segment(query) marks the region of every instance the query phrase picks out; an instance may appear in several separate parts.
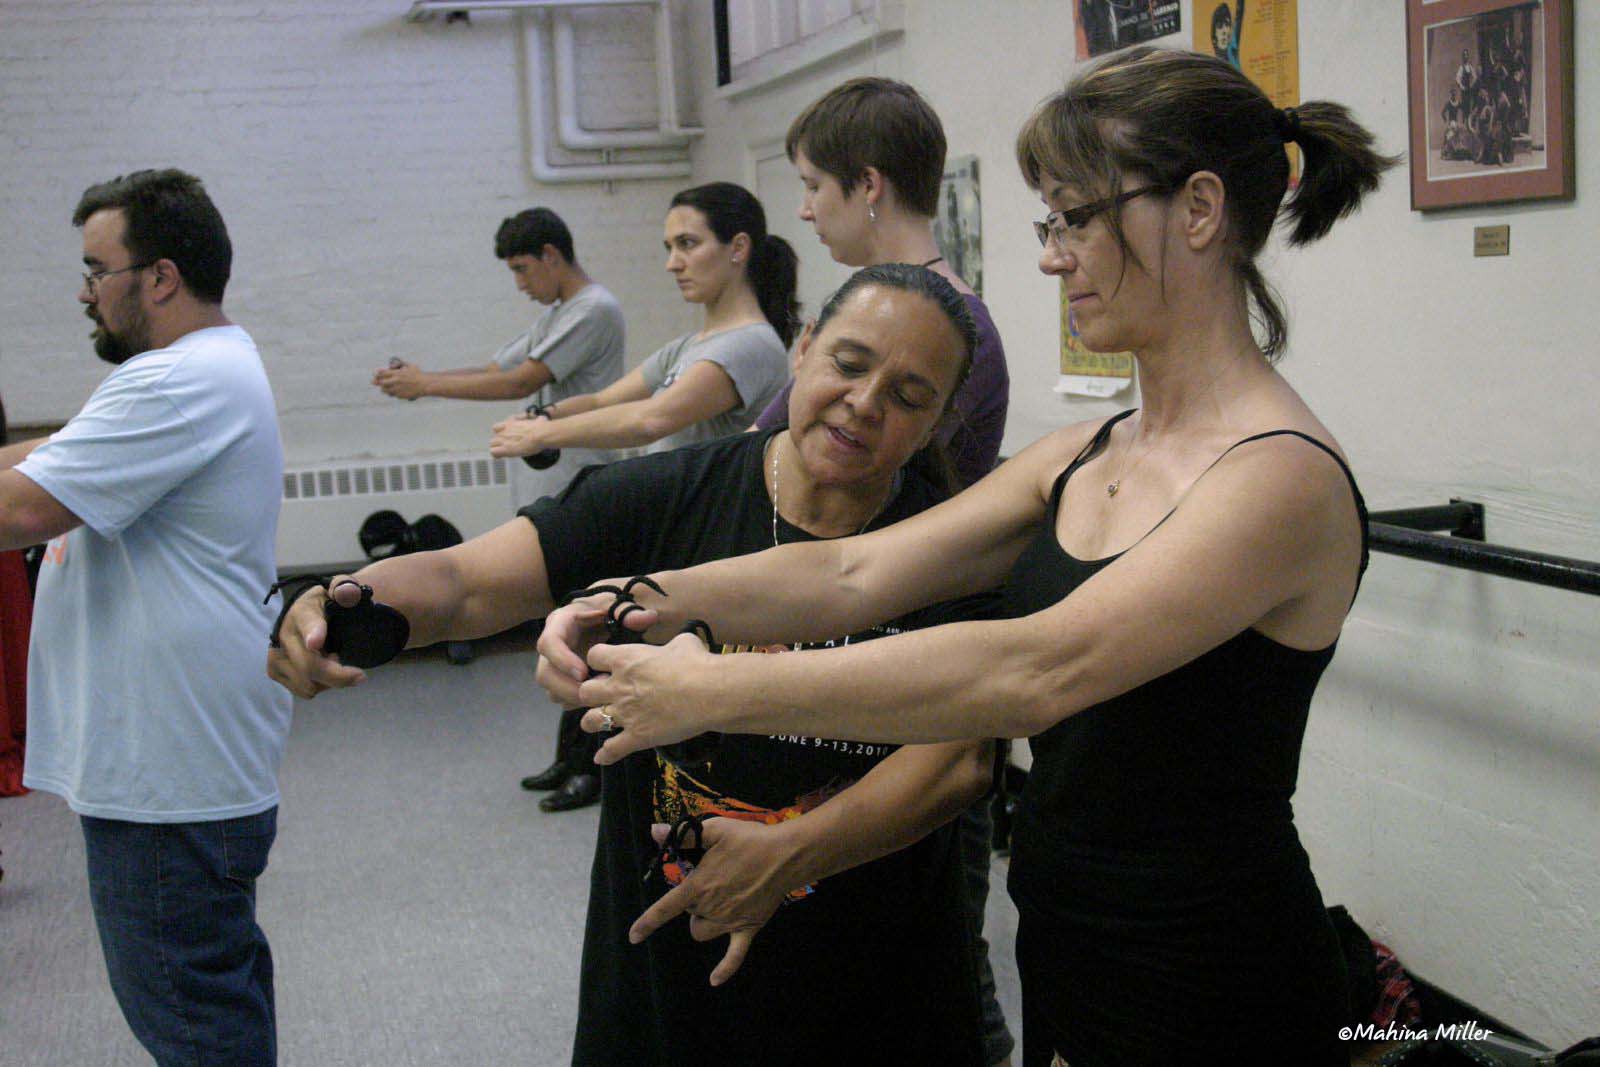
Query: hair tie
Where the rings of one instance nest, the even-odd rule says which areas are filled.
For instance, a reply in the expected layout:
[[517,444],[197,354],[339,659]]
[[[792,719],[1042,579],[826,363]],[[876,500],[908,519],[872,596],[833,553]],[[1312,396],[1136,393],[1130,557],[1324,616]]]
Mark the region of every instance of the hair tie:
[[1286,143],[1296,142],[1300,139],[1301,131],[1301,124],[1297,110],[1293,107],[1287,107],[1273,112],[1273,120],[1276,131],[1282,140]]

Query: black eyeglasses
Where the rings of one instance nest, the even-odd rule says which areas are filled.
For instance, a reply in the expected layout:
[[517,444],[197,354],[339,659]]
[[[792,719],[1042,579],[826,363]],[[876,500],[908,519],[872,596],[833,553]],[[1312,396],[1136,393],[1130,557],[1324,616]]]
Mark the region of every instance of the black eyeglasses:
[[85,285],[91,293],[97,293],[100,282],[105,278],[114,275],[142,269],[152,265],[153,260],[114,270],[101,270],[85,273],[82,276]]
[[1063,247],[1065,239],[1070,235],[1080,235],[1089,222],[1099,214],[1142,195],[1160,190],[1161,186],[1149,185],[1097,201],[1071,208],[1052,212],[1043,220],[1032,223],[1041,246],[1047,246],[1053,237],[1058,248]]

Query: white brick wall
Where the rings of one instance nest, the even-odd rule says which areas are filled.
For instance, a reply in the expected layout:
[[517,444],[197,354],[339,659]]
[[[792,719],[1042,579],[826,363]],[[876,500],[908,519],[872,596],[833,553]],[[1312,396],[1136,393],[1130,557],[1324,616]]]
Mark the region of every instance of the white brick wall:
[[[491,252],[499,219],[536,203],[552,206],[571,224],[583,264],[623,299],[633,362],[695,321],[660,270],[660,226],[667,200],[685,181],[542,187],[528,177],[517,28],[509,15],[479,13],[470,25],[404,22],[405,0],[208,0],[202,3],[5,1],[0,16],[0,231],[6,234],[11,283],[0,288],[0,386],[14,422],[62,420],[74,413],[106,369],[91,353],[75,296],[81,250],[68,216],[85,185],[138,167],[177,165],[204,177],[231,230],[236,260],[225,308],[256,337],[268,361],[292,462],[416,451],[420,440],[443,451],[483,446],[490,423],[510,405],[391,401],[367,385],[373,369],[394,354],[430,366],[482,362],[534,313]],[[599,127],[654,122],[656,92],[649,18],[638,13],[584,14],[577,27],[584,124]]]

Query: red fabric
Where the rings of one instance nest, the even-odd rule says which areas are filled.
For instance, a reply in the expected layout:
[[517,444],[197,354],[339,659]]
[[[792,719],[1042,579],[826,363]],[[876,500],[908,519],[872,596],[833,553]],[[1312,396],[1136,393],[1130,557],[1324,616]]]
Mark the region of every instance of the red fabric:
[[1394,951],[1386,945],[1373,940],[1376,973],[1380,990],[1379,999],[1370,1018],[1371,1023],[1381,1026],[1396,1023],[1415,1028],[1421,1025],[1422,1012],[1413,984]]
[[16,551],[0,552],[0,796],[17,795],[27,792],[22,786],[24,743],[26,731],[26,678],[32,605],[22,554]]

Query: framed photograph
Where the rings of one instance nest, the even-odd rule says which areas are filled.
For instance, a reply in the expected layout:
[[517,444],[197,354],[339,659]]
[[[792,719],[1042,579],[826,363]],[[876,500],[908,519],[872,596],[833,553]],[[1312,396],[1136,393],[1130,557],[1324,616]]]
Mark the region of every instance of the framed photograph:
[[1408,68],[1412,209],[1419,210],[1574,196],[1572,0],[1407,0]]

